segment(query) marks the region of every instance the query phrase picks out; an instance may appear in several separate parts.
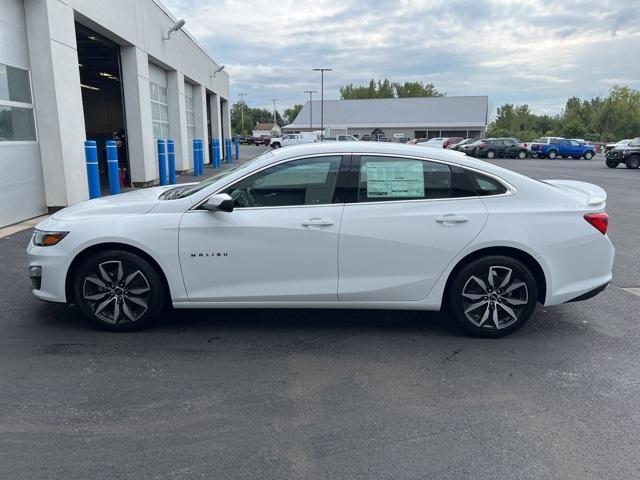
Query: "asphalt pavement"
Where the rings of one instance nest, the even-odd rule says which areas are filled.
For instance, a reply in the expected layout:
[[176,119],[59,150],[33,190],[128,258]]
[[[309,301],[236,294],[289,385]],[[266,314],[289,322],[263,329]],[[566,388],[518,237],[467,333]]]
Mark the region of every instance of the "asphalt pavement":
[[25,267],[25,248],[31,233],[29,229],[0,240],[0,474],[1,479],[180,479],[184,478],[241,479],[430,479],[621,479],[640,478],[640,369],[639,298],[621,287],[640,287],[640,170],[608,169],[600,160],[496,160],[500,164],[540,179],[566,178],[589,181],[604,187],[609,193],[610,235],[617,249],[613,286],[590,301],[538,309],[527,325],[513,335],[499,340],[467,338],[442,314],[416,312],[273,310],[178,311],[166,315],[155,329],[128,335],[91,330],[74,308],[38,302],[31,294]]

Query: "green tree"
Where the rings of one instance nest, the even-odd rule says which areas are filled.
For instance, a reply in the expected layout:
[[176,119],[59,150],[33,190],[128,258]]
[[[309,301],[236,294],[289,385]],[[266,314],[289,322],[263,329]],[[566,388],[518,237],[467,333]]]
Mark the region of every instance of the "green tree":
[[288,124],[293,123],[296,118],[303,107],[303,105],[301,104],[295,104],[293,107],[285,109],[284,112],[284,121]]
[[[248,107],[247,105],[240,101],[232,105],[230,115],[231,113],[231,126],[233,134],[238,134],[249,135],[252,131],[257,123],[273,123],[273,111],[266,109]],[[279,126],[283,126],[284,122],[282,117],[278,111],[276,111],[276,122]],[[244,130],[242,127],[242,110],[244,104]]]
[[393,86],[395,91],[395,95],[399,98],[414,97],[442,97],[447,94],[444,92],[439,92],[432,83],[423,84],[422,82],[406,82],[402,83],[394,83]]
[[340,88],[341,98],[346,100],[353,99],[397,98],[420,97],[445,96],[445,92],[439,92],[432,83],[423,84],[422,82],[403,82],[405,83],[391,82],[386,78],[383,80],[377,80],[371,79],[367,85],[355,85],[351,84],[345,85]]

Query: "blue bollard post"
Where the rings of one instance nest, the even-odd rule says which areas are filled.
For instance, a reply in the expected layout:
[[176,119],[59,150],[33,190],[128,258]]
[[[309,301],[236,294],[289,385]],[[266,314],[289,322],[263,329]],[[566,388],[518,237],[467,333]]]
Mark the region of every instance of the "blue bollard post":
[[109,187],[109,191],[111,195],[120,194],[120,183],[118,161],[117,142],[112,140],[106,140],[106,152]]
[[175,142],[170,139],[167,142],[168,167],[169,184],[172,185],[176,183],[176,172],[175,149]]
[[225,159],[227,163],[231,163],[232,161],[232,157],[231,140],[229,139],[225,139]]
[[158,138],[157,143],[158,156],[159,174],[159,184],[163,186],[168,184],[167,183],[166,148],[166,144],[164,140]]
[[89,192],[90,199],[92,199],[101,197],[101,191],[99,174],[97,150],[96,142],[92,140],[88,140],[84,142],[86,163]]
[[193,139],[193,165],[194,176],[200,176],[199,161],[199,155],[198,151],[199,145],[198,139]]
[[235,160],[237,161],[239,158],[239,140],[237,137],[235,140]]
[[204,164],[203,145],[203,141],[202,139],[198,139],[198,161],[199,175],[203,175],[204,173]]
[[221,157],[220,144],[220,140],[216,138],[214,140],[213,138],[214,152],[214,168],[219,168],[221,165]]

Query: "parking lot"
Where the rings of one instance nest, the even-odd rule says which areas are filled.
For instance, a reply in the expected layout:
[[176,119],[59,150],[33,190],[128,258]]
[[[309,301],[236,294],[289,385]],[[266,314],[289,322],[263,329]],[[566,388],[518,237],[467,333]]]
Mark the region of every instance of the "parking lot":
[[[269,310],[177,311],[166,315],[158,327],[134,334],[107,333],[89,329],[76,309],[39,302],[32,297],[25,269],[25,249],[31,229],[0,239],[2,274],[0,281],[0,477],[9,479],[36,478],[212,478],[276,479],[291,478],[475,478],[590,478],[639,478],[640,430],[640,297],[624,289],[640,287],[640,170],[606,168],[601,155],[591,160],[495,160],[499,164],[539,179],[577,179],[597,184],[608,191],[609,234],[617,249],[613,283],[603,294],[584,302],[538,309],[528,324],[508,338],[489,340],[465,337],[444,314],[394,311],[345,311]],[[243,147],[243,158],[265,148]]]

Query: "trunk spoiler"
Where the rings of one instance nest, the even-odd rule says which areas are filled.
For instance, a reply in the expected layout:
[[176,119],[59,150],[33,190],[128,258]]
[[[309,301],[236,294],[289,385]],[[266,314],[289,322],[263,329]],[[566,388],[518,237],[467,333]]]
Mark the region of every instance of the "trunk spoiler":
[[596,185],[580,181],[566,180],[544,180],[543,182],[554,186],[564,190],[567,194],[591,207],[595,207],[604,206],[607,196],[606,191]]

